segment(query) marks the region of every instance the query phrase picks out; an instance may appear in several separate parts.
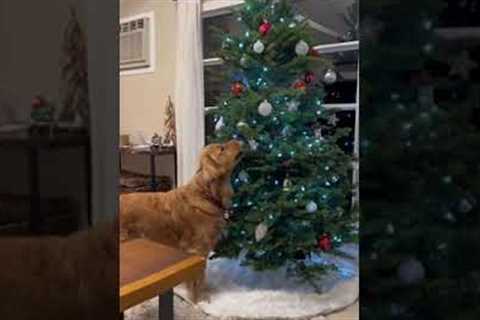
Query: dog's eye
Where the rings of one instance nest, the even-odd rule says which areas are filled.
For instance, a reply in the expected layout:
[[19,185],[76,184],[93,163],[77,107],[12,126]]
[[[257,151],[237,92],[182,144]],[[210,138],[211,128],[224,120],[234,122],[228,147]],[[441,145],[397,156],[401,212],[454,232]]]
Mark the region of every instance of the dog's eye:
[[222,144],[222,146],[220,146],[220,150],[222,153],[225,149],[225,148]]

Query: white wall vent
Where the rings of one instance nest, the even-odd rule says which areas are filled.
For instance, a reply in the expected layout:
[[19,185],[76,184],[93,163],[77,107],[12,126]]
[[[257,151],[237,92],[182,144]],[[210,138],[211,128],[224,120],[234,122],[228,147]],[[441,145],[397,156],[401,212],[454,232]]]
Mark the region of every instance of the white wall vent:
[[120,22],[119,29],[119,42],[120,69],[121,73],[135,71],[146,72],[153,71],[155,46],[153,33],[154,35],[153,13],[122,19]]

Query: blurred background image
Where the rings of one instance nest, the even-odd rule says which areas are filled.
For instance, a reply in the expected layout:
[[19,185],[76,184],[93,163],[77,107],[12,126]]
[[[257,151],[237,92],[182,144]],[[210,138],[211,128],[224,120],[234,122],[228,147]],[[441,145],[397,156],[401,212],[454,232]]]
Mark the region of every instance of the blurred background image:
[[[99,62],[109,61],[116,55],[115,44],[106,50],[99,45],[99,38],[115,31],[104,17],[114,13],[116,6],[114,1],[98,6],[94,14],[91,2],[50,0],[40,2],[18,1],[0,1],[0,34],[3,40],[0,52],[0,150],[1,157],[0,176],[0,286],[14,291],[1,291],[0,314],[7,319],[96,319],[118,314],[116,297],[117,269],[116,211],[115,188],[109,188],[108,181],[116,177],[103,167],[115,166],[114,158],[109,160],[109,146],[114,144],[115,121],[110,120],[115,113],[115,93],[116,81],[113,75],[95,73]],[[103,70],[108,72],[108,67],[103,63]],[[104,32],[93,32],[100,27]]]

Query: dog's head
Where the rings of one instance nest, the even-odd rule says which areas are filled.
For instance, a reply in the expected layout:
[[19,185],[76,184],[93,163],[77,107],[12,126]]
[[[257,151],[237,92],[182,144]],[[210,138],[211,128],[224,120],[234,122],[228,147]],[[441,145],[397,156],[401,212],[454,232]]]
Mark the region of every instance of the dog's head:
[[242,152],[241,143],[235,140],[232,140],[223,144],[210,144],[203,149],[200,159],[200,166],[199,171],[204,177],[208,181],[216,179],[230,175],[235,167],[241,159]]

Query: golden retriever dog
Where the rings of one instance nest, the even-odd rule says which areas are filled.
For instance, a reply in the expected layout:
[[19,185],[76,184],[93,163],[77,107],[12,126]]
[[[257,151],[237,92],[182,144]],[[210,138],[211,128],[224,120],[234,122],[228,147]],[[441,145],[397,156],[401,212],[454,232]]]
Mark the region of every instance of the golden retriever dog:
[[[169,246],[177,248],[184,252],[206,257],[215,247],[225,223],[224,214],[230,206],[233,190],[231,184],[231,174],[241,157],[241,146],[240,142],[233,140],[224,144],[212,144],[205,147],[201,154],[199,170],[189,183],[174,190],[163,193],[138,193],[124,194],[120,196],[120,229],[121,241],[138,237],[144,237]],[[203,277],[197,281],[187,284],[191,299],[195,304],[200,297],[200,293],[205,294],[205,279]]]
[[118,318],[119,303],[118,298],[118,224],[109,223],[84,231],[78,232],[66,237],[47,236],[39,237],[0,237],[0,309],[1,319],[35,320],[39,319],[62,320],[83,320],[114,319]]

